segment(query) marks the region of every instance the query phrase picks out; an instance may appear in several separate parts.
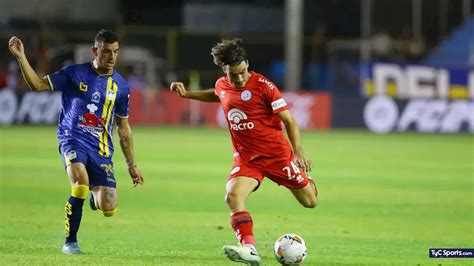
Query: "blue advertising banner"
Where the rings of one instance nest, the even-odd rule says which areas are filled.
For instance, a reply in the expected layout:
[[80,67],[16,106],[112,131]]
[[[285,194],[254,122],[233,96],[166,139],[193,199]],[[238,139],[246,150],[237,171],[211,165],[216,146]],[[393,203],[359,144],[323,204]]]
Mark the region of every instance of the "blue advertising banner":
[[470,100],[428,99],[415,99],[411,100],[401,99],[395,99],[384,95],[381,95],[369,98],[340,97],[333,97],[333,105],[332,128],[365,128],[377,133],[386,133],[395,131],[402,132],[411,131],[427,133],[452,133],[467,132],[474,133],[474,101]]
[[445,133],[468,132],[474,133],[474,69],[466,67],[453,67],[417,64],[406,64],[382,62],[368,62],[363,68],[360,78],[363,82],[362,93],[365,99],[363,110],[363,123],[369,130],[379,133],[413,130],[420,132],[433,133]]
[[416,64],[403,64],[379,62],[369,62],[363,68],[361,80],[363,81],[363,96],[370,97],[380,95],[386,95],[394,98],[403,99],[438,98],[442,99],[461,100],[474,99],[474,69],[463,67],[447,67]]

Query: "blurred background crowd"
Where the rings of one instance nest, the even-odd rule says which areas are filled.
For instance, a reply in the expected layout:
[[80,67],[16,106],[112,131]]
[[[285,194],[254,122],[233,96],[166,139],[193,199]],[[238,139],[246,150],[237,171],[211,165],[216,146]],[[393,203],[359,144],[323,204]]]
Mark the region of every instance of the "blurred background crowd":
[[[33,1],[29,0],[0,0],[0,58],[0,87],[23,91],[27,88],[22,79],[17,64],[7,49],[8,39],[14,34],[22,39],[31,62],[39,74],[46,74],[56,70],[67,64],[91,60],[90,49],[94,35],[101,28],[109,28],[119,33],[122,49],[118,67],[120,72],[126,76],[134,90],[154,90],[165,87],[173,80],[179,79],[203,88],[213,87],[213,83],[220,74],[211,60],[210,47],[222,38],[242,37],[251,60],[251,69],[264,74],[285,91],[284,74],[286,70],[285,49],[285,29],[288,18],[287,13],[291,0],[118,0],[82,0],[78,1],[56,0]],[[362,63],[370,60],[438,64],[470,67],[474,62],[470,52],[473,47],[474,20],[471,16],[474,5],[470,0],[326,0],[322,1],[304,1],[300,12],[296,16],[301,18],[301,75],[298,90],[328,91],[334,94],[359,95],[361,86],[360,73]]]

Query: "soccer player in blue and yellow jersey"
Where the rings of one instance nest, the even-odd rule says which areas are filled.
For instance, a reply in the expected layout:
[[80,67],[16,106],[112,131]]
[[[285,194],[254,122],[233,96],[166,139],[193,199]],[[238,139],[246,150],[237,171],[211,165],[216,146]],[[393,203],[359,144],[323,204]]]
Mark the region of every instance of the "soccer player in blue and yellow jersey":
[[61,252],[68,254],[77,254],[81,252],[77,240],[77,234],[81,220],[84,201],[91,190],[91,207],[99,210],[106,218],[111,216],[117,211],[117,201],[116,182],[113,168],[112,157],[114,152],[113,139],[114,122],[116,122],[122,151],[125,157],[129,172],[134,186],[144,183],[143,177],[137,166],[133,151],[132,134],[128,119],[130,93],[128,84],[122,76],[113,69],[117,59],[119,48],[118,38],[114,32],[107,30],[100,30],[96,36],[92,51],[94,59],[91,63],[69,65],[58,71],[43,78],[39,77],[28,62],[21,40],[14,36],[9,40],[9,49],[16,58],[21,69],[24,79],[33,91],[62,91],[62,107],[57,132],[60,153],[70,180],[72,191],[65,208],[65,222],[66,240]]

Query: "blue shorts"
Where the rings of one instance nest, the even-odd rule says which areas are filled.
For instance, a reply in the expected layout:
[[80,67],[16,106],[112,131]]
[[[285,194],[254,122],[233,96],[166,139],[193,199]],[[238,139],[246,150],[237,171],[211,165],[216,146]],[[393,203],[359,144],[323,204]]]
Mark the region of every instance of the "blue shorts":
[[59,149],[63,162],[66,167],[73,163],[79,162],[85,165],[86,170],[89,178],[89,187],[102,186],[112,187],[115,188],[116,186],[116,181],[114,175],[112,158],[99,155],[97,151],[93,151],[85,148],[81,145],[77,143],[73,142],[64,142],[60,144]]

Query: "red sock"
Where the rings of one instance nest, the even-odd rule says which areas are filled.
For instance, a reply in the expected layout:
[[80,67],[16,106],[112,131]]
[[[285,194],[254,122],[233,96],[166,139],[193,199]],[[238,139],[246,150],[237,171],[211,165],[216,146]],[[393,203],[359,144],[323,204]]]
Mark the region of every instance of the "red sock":
[[255,240],[253,234],[253,223],[252,219],[250,215],[247,211],[243,211],[241,212],[237,212],[232,214],[231,217],[231,225],[239,241],[242,245],[246,244],[250,244],[254,246],[255,246]]

